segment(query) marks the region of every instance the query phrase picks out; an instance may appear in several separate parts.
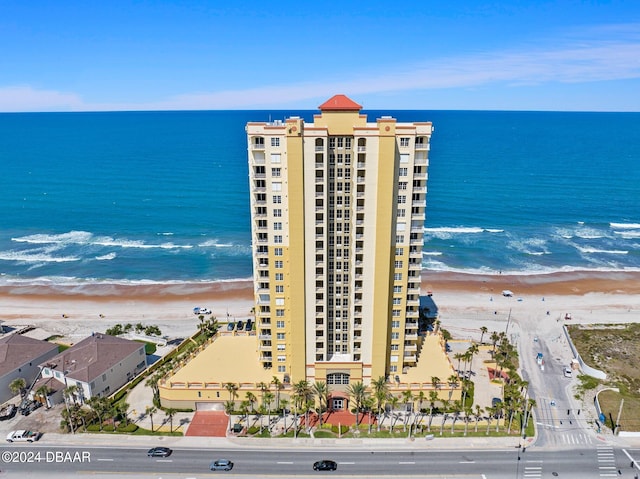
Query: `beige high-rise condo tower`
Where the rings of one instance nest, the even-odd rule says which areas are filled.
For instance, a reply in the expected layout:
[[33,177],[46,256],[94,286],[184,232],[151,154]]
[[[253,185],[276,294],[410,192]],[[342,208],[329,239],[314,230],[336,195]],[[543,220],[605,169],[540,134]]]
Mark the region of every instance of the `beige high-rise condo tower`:
[[395,377],[417,365],[420,342],[419,327],[420,288],[428,158],[432,126],[430,122],[402,123],[386,115],[369,123],[360,105],[343,95],[336,95],[321,105],[311,124],[295,116],[281,121],[251,122],[246,125],[250,183],[256,327],[259,361],[285,383],[300,381],[324,381],[334,389],[361,380],[365,385],[381,376]]

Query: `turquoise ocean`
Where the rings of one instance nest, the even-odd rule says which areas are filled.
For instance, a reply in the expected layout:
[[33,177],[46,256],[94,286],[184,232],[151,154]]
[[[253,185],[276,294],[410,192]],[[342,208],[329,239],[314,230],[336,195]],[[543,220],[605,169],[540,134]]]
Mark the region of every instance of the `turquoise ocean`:
[[[215,282],[249,278],[252,273],[247,148],[244,128],[247,121],[268,121],[298,115],[310,122],[315,111],[203,111],[195,112],[137,112],[0,114],[0,286],[27,284],[147,284]],[[401,121],[432,121],[435,127],[431,145],[423,262],[425,271],[500,274],[534,274],[567,271],[640,271],[640,113],[444,111],[367,111],[370,120],[389,114]]]

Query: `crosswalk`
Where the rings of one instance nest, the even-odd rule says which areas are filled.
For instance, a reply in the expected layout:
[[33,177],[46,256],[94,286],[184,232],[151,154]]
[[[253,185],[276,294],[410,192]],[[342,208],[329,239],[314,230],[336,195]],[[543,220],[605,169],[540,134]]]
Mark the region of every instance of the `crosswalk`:
[[612,446],[603,446],[597,446],[597,458],[599,473],[600,477],[618,477],[618,470],[615,459],[614,450]]
[[591,434],[579,432],[568,432],[564,433],[556,430],[556,432],[547,436],[548,443],[558,446],[587,445],[591,445],[596,443],[596,442]]
[[529,479],[534,479],[542,477],[542,461],[537,461],[533,460],[531,461],[526,461],[524,466],[523,477]]

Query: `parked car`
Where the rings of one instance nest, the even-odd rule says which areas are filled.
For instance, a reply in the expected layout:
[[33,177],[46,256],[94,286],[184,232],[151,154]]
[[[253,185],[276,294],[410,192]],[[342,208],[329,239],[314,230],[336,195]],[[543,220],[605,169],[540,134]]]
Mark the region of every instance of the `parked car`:
[[236,330],[238,331],[242,331],[244,328],[244,322],[240,320],[240,321],[237,322]]
[[335,461],[331,460],[320,460],[322,461],[318,461],[313,464],[313,469],[316,471],[333,471],[337,470],[337,464]]
[[11,431],[6,437],[7,442],[27,442],[31,443],[38,440],[41,436],[40,432],[25,430],[17,430],[15,431]]
[[235,322],[229,322],[227,325],[227,331],[233,331],[235,327]]
[[246,321],[245,330],[247,331],[251,331],[252,329],[253,324],[251,319],[249,319]]
[[9,404],[0,410],[0,421],[7,420],[8,420],[14,417],[17,411],[17,406],[13,404]]
[[171,455],[173,450],[167,447],[154,447],[147,452],[148,457],[167,457]]
[[225,459],[222,459],[211,462],[210,466],[210,470],[213,471],[222,470],[226,471],[230,471],[233,467],[234,465],[232,461]]

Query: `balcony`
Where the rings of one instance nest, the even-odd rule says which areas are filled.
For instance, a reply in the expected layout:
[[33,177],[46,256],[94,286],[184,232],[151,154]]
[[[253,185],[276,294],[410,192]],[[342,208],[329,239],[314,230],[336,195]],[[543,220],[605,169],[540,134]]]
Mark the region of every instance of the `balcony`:
[[251,149],[252,151],[259,150],[264,150],[265,148],[265,144],[263,143],[252,143],[251,145]]
[[412,355],[405,355],[403,358],[403,359],[405,363],[410,362],[416,362],[417,360],[417,359],[416,355],[410,354]]

